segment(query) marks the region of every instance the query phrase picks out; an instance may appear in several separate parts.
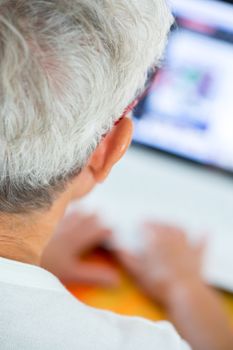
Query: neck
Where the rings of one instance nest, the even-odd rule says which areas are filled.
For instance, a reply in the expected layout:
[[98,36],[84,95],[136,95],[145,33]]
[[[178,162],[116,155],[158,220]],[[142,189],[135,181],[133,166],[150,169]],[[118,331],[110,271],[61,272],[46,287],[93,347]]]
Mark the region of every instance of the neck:
[[10,221],[9,220],[9,215],[7,221],[5,217],[0,219],[0,227],[1,231],[0,236],[0,256],[6,258],[19,261],[30,264],[39,265],[42,252],[45,247],[55,228],[58,221],[48,215],[42,215],[30,216],[30,221],[28,218],[11,216]]
[[21,215],[4,215],[0,216],[0,257],[35,265],[39,265],[40,263],[42,253],[57,226],[59,222],[64,214],[65,209],[69,202],[70,196],[63,196],[58,200],[57,200],[51,209],[47,211]]

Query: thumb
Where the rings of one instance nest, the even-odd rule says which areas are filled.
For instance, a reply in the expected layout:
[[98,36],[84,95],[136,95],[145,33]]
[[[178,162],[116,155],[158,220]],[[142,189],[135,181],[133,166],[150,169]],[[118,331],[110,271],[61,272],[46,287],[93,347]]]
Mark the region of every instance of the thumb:
[[120,279],[119,275],[115,269],[107,266],[102,266],[95,263],[83,262],[76,265],[73,265],[72,269],[70,272],[70,278],[69,282],[75,282],[79,283],[95,285],[111,287],[118,287],[120,283]]
[[136,279],[137,279],[141,276],[142,266],[140,257],[139,257],[128,252],[123,250],[118,250],[114,251],[114,253],[115,256],[120,263],[126,270],[130,275]]

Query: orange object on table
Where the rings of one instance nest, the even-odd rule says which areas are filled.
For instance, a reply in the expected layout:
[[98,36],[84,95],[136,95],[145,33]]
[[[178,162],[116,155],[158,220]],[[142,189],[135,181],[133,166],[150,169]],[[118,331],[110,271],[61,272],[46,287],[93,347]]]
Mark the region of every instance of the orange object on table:
[[92,257],[87,259],[93,261],[97,264],[109,264],[118,270],[121,280],[119,287],[115,288],[108,288],[93,286],[84,286],[74,284],[67,287],[71,293],[81,301],[90,306],[115,312],[119,314],[131,316],[138,316],[153,320],[158,320],[165,319],[165,316],[160,307],[156,305],[146,297],[143,294],[135,285],[131,279],[120,267],[114,260],[109,253],[104,252],[103,250],[99,250],[91,256]]
[[[67,287],[71,293],[81,301],[90,306],[101,309],[112,311],[123,315],[143,317],[152,320],[157,321],[166,319],[166,314],[162,309],[143,294],[128,275],[123,271],[110,255],[102,250],[99,250],[87,259],[99,264],[109,264],[117,269],[121,277],[121,283],[119,287],[115,289],[92,286],[83,286],[74,284]],[[223,293],[223,297],[226,308],[229,313],[233,323],[233,294]]]

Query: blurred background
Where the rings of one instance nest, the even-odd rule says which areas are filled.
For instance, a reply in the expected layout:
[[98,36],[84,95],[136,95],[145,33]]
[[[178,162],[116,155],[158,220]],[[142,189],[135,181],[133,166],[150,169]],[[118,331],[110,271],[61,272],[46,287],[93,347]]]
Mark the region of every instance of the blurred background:
[[[183,227],[192,241],[200,240],[204,236],[208,241],[203,271],[203,278],[212,285],[233,294],[233,82],[233,1],[203,0],[170,0],[176,20],[171,35],[162,67],[158,71],[150,89],[141,101],[132,116],[135,123],[134,142],[124,159],[116,166],[108,180],[81,203],[82,210],[89,212],[97,211],[105,223],[113,229],[117,245],[137,252],[143,249],[144,237],[140,226],[148,219]],[[114,305],[115,300],[113,297],[111,309],[116,309]]]

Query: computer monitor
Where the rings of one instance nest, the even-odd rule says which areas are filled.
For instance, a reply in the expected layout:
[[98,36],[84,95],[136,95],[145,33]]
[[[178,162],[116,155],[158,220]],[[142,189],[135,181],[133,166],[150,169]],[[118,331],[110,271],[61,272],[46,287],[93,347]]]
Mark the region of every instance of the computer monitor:
[[171,34],[163,66],[159,71],[148,93],[139,104],[135,111],[133,116],[135,123],[134,141],[138,143],[171,153],[203,164],[212,166],[232,172],[233,168],[233,5],[215,0],[172,0],[171,2],[176,19],[176,25]]

